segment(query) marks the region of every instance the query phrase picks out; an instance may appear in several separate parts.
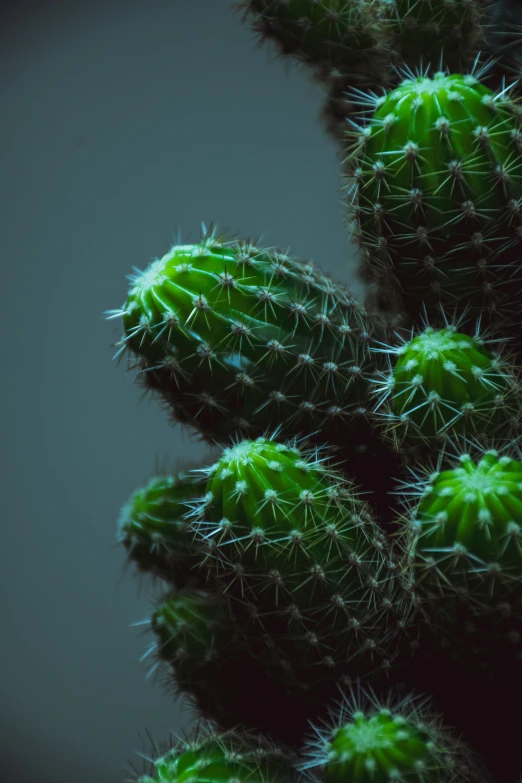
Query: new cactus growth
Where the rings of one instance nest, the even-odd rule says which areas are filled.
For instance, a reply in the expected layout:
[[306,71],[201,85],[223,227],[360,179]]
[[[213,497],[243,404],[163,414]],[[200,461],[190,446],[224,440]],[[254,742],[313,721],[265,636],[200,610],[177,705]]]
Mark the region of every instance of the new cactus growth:
[[416,575],[416,583],[429,622],[450,654],[482,671],[484,676],[500,681],[512,678],[522,665],[522,464],[520,452],[515,459],[509,452],[501,454],[495,449],[480,452],[475,446],[476,458],[462,452],[446,466],[417,481],[407,494],[414,496],[405,516],[404,544]]
[[366,104],[372,113],[367,124],[351,130],[346,153],[355,176],[350,199],[355,213],[354,227],[366,260],[368,277],[394,279],[407,312],[414,318],[426,307],[428,316],[438,318],[440,304],[470,308],[472,315],[501,310],[504,321],[510,319],[520,296],[522,229],[519,204],[522,195],[521,130],[517,104],[509,99],[509,88],[494,92],[481,84],[479,70],[463,75],[437,72],[432,76],[412,74],[385,96],[369,96]]
[[307,759],[299,765],[301,769],[319,769],[321,773],[316,779],[329,783],[389,783],[393,782],[424,783],[468,783],[485,780],[484,773],[474,756],[443,724],[442,717],[427,711],[427,699],[409,696],[400,700],[390,695],[386,701],[381,702],[369,691],[359,688],[344,693],[336,711],[331,710],[331,721],[325,727],[314,727],[316,736],[309,739],[306,748]]
[[457,434],[477,435],[485,442],[494,438],[510,441],[519,435],[522,410],[520,406],[520,379],[513,364],[502,356],[502,350],[495,351],[489,339],[477,330],[473,337],[458,331],[456,325],[448,324],[444,329],[437,329],[427,326],[408,341],[404,338],[398,347],[389,346],[379,350],[393,359],[389,368],[376,383],[376,395],[380,396],[375,409],[377,420],[381,419],[397,448],[404,446],[417,447],[438,441],[440,446],[445,439]]

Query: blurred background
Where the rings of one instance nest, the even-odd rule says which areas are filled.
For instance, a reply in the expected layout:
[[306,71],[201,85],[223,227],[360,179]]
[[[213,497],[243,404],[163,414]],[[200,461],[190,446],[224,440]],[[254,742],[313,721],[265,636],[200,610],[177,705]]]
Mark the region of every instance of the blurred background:
[[[131,373],[112,359],[121,324],[103,319],[104,311],[123,305],[132,268],[143,269],[177,242],[198,242],[202,221],[317,262],[328,273],[349,282],[356,262],[355,247],[345,232],[338,149],[317,120],[323,97],[304,72],[277,59],[269,48],[260,48],[228,0],[83,0],[4,3],[0,26],[1,160],[0,196],[1,330],[3,365],[1,388],[2,520],[0,714],[0,779],[20,783],[119,783],[145,768],[139,753],[152,753],[149,735],[160,743],[191,727],[192,714],[146,679],[147,665],[138,661],[153,637],[128,626],[148,617],[155,592],[131,570],[124,572],[125,551],[114,544],[120,506],[153,475],[157,461],[204,460],[209,451],[176,425],[148,397],[144,401]],[[354,292],[362,294],[361,282],[353,281]]]

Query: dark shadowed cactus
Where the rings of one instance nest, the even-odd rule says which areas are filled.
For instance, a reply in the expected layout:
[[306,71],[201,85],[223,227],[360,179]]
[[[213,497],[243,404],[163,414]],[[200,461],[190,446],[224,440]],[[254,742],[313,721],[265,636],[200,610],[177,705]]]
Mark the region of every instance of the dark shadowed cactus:
[[366,74],[383,62],[383,34],[375,14],[376,4],[370,0],[284,0],[244,0],[236,5],[261,39],[269,39],[273,41],[282,55],[288,55],[313,67],[326,65],[339,68],[356,78],[356,74]]
[[210,579],[231,602],[231,609],[245,627],[252,651],[278,678],[303,686],[315,699],[341,678],[349,679],[359,673],[386,676],[403,645],[407,649],[415,611],[415,598],[387,540],[351,484],[340,476],[316,450],[307,451],[291,443],[285,444],[261,438],[240,442],[224,450],[220,459],[207,469],[208,481],[205,495],[194,503],[193,524],[196,545],[200,544],[202,563],[207,565]]
[[311,705],[298,689],[271,676],[271,672],[251,653],[251,641],[246,638],[245,629],[236,621],[224,596],[215,591],[190,588],[167,593],[157,600],[149,622],[155,641],[148,649],[142,659],[155,658],[147,674],[158,676],[163,688],[176,699],[181,696],[201,716],[217,725],[222,730],[232,730],[240,726],[289,747],[298,748],[308,726],[308,720],[316,714],[316,705]]
[[389,47],[395,54],[395,63],[401,66],[408,66],[413,68],[431,65],[436,69],[442,64],[453,72],[460,72],[471,65],[477,54],[486,44],[482,22],[485,16],[483,0],[380,0],[382,24]]

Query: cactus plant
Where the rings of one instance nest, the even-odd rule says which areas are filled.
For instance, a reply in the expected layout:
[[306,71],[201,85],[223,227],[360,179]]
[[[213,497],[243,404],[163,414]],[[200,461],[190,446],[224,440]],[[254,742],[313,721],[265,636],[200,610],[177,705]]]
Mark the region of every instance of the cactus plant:
[[[388,333],[383,321],[369,316],[347,287],[334,282],[311,263],[302,264],[287,254],[268,248],[259,248],[249,241],[228,240],[212,226],[199,244],[174,246],[163,258],[154,260],[144,272],[135,275],[124,307],[108,313],[109,318],[122,318],[125,332],[119,343],[118,357],[128,351],[138,358],[140,384],[160,397],[174,419],[190,426],[209,442],[226,444],[234,436],[256,437],[276,429],[291,436],[300,432],[341,450],[347,470],[368,493],[383,516],[383,508],[371,477],[375,458],[387,466],[390,474],[397,468],[395,456],[368,422],[369,380],[375,370],[368,350],[371,344]],[[391,489],[384,480],[382,490]]]
[[445,783],[450,780],[460,783],[485,780],[484,771],[475,755],[444,726],[442,716],[431,714],[427,706],[429,699],[410,696],[400,699],[391,693],[381,702],[372,692],[359,686],[343,693],[336,710],[330,710],[330,722],[325,726],[315,727],[315,736],[309,737],[305,747],[305,760],[300,763],[300,770],[320,769],[322,774],[316,778],[329,783],[368,783],[392,781],[418,783]]
[[450,654],[481,671],[484,676],[501,682],[512,677],[522,664],[522,455],[511,447],[503,450],[478,448],[476,440],[473,452],[458,450],[453,459],[439,460],[438,469],[412,486],[404,496],[414,496],[406,514],[403,540],[416,575],[417,589],[422,597],[423,607],[435,632]]
[[522,194],[522,166],[520,156],[521,129],[518,104],[509,98],[509,86],[494,93],[481,82],[481,68],[462,75],[438,71],[432,75],[406,73],[401,85],[382,96],[368,96],[366,104],[372,114],[367,124],[352,128],[346,152],[355,177],[348,190],[355,216],[352,226],[364,254],[367,277],[396,287],[406,310],[412,317],[419,316],[425,307],[429,318],[440,318],[439,305],[467,308],[473,316],[501,315],[504,323],[513,318],[520,294],[522,231],[518,205]]
[[255,441],[244,440],[224,450],[221,458],[207,469],[208,479],[205,495],[194,506],[195,546],[200,540],[202,563],[209,563],[208,579],[215,582],[233,603],[232,611],[246,623],[249,613],[253,617],[247,637],[255,642],[261,634],[268,634],[272,642],[264,661],[269,668],[273,659],[285,681],[292,676],[312,694],[327,688],[335,671],[339,677],[353,677],[355,672],[386,671],[397,652],[397,643],[407,632],[415,609],[414,598],[400,577],[399,565],[364,502],[357,495],[351,484],[334,471],[316,449],[308,453],[296,446],[260,438]]
[[193,552],[192,537],[189,531],[189,524],[185,517],[190,507],[186,502],[197,497],[201,490],[193,473],[180,472],[176,475],[156,475],[144,486],[134,491],[121,510],[117,528],[117,541],[126,548],[129,562],[133,562],[140,572],[150,574],[167,581],[180,588],[189,584],[204,585],[204,580],[198,570],[198,559]]
[[190,738],[186,737],[170,743],[159,751],[151,763],[150,773],[135,779],[135,783],[180,783],[185,780],[219,783],[234,780],[243,783],[290,783],[297,780],[297,774],[292,765],[292,755],[282,753],[279,748],[246,733],[215,731],[211,726],[201,723]]
[[[172,783],[180,778],[288,783],[306,775],[320,783],[487,783],[513,783],[520,772],[517,725],[501,719],[522,695],[520,664],[522,660],[522,478],[519,314],[522,295],[522,115],[516,45],[503,49],[505,35],[519,31],[501,4],[480,0],[244,0],[235,6],[258,34],[324,84],[328,94],[323,116],[342,145],[353,236],[360,242],[360,274],[369,286],[365,304],[314,265],[279,249],[205,230],[198,244],[177,244],[143,271],[135,270],[125,304],[108,316],[124,320],[118,356],[129,355],[141,384],[161,401],[173,419],[219,449],[219,455],[190,473],[159,474],[129,500],[120,515],[117,538],[139,570],[163,581],[166,591],[145,624],[156,636],[148,651],[175,697],[184,694],[201,720],[195,738],[157,752],[139,783]],[[317,727],[327,711],[332,719],[325,730]],[[201,737],[202,718],[212,727]],[[310,724],[318,739],[305,738]]]
[[478,327],[473,336],[459,332],[456,324],[448,323],[443,329],[427,326],[408,341],[404,339],[398,347],[391,346],[376,349],[388,357],[389,367],[376,382],[375,393],[379,398],[374,410],[376,417],[384,422],[390,437],[398,449],[407,446],[419,449],[422,457],[422,446],[437,441],[441,444],[456,434],[478,435],[485,446],[492,439],[510,442],[521,433],[520,379],[516,366],[499,350],[494,350],[494,337],[482,333]]

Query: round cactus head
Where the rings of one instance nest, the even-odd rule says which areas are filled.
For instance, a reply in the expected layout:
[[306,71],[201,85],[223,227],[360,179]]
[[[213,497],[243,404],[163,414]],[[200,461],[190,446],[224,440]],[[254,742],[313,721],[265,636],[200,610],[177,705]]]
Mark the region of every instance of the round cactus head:
[[[342,557],[348,562],[357,555],[364,561],[372,557],[381,538],[366,505],[354,492],[352,484],[328,465],[327,458],[317,449],[306,450],[298,447],[294,442],[282,443],[262,437],[255,440],[244,440],[224,449],[220,459],[208,469],[207,491],[194,524],[199,534],[211,541],[215,558],[223,557],[223,563],[239,562],[244,573],[244,583],[255,593],[268,591],[276,602],[292,596],[292,600],[310,600],[314,589],[303,575],[315,562],[319,568],[316,575],[317,584],[339,586],[338,566]],[[347,568],[343,578],[354,584],[359,582],[358,571]],[[224,579],[223,566],[215,565]]]
[[522,283],[522,225],[520,205],[522,183],[520,107],[510,99],[508,86],[494,93],[480,81],[481,71],[463,74],[440,71],[433,74],[408,75],[396,88],[381,96],[368,96],[369,121],[349,133],[348,158],[354,173],[352,205],[356,214],[356,231],[369,265],[377,275],[395,274],[406,311],[418,316],[424,303],[430,315],[439,316],[438,303],[468,305],[475,315],[486,310],[498,313],[500,304],[507,317],[517,313]]
[[498,351],[490,350],[486,339],[477,332],[473,337],[458,331],[456,325],[448,325],[440,330],[427,326],[409,340],[403,338],[399,347],[385,347],[381,352],[396,357],[393,365],[376,380],[375,393],[379,398],[374,412],[396,443],[417,446],[461,434],[479,435],[485,440],[502,437],[510,440],[518,433],[521,409],[519,399],[519,378],[513,365]]
[[426,708],[427,698],[408,696],[401,700],[389,696],[382,702],[359,686],[345,693],[337,711],[331,710],[331,722],[317,733],[317,738],[310,739],[305,748],[306,759],[299,767],[304,770],[317,767],[321,770],[321,779],[329,783],[390,783],[395,780],[399,783],[444,783],[448,781],[476,781],[477,765],[472,752],[444,727],[439,716],[429,713]]

